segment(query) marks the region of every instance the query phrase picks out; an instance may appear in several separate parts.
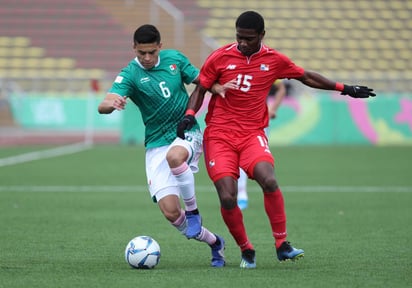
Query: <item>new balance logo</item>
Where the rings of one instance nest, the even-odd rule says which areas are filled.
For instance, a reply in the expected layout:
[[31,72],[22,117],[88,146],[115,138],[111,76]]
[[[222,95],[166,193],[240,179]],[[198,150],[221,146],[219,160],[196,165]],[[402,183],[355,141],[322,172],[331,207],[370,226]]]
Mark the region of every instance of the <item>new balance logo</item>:
[[234,64],[230,64],[225,68],[228,70],[232,70],[236,69],[236,65]]

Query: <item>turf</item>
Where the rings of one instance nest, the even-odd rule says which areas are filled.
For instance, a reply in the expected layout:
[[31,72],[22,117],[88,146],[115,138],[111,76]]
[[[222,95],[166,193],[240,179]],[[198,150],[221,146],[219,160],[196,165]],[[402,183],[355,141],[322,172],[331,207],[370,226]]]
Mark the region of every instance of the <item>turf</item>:
[[[0,167],[0,287],[285,287],[410,287],[412,266],[411,227],[412,180],[410,176],[412,147],[272,147],[276,160],[276,173],[284,192],[288,219],[289,240],[296,246],[305,250],[305,258],[295,263],[278,263],[274,256],[273,241],[263,207],[261,194],[255,183],[249,182],[250,206],[243,213],[249,236],[257,251],[257,270],[243,270],[239,268],[240,253],[221,219],[217,197],[201,162],[201,171],[196,177],[198,190],[197,197],[206,228],[225,236],[227,265],[224,269],[209,268],[210,252],[206,245],[182,237],[164,220],[156,205],[152,203],[147,191],[144,170],[144,150],[139,146],[100,146],[80,153],[9,166]],[[138,270],[130,268],[124,260],[124,250],[128,241],[135,235],[150,235],[160,243],[162,255],[159,265],[153,270]],[[33,150],[26,148],[0,150],[0,156],[5,157]]]

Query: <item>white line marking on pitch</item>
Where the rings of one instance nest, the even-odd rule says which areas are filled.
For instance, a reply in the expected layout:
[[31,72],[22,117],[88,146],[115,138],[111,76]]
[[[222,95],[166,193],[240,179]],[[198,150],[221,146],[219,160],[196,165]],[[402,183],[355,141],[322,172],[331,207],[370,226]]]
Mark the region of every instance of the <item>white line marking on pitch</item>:
[[69,145],[50,149],[39,151],[30,152],[14,156],[4,158],[0,158],[0,167],[4,166],[8,166],[23,163],[38,160],[48,158],[56,157],[65,155],[70,154],[78,153],[91,148],[93,146],[83,143],[76,143],[78,144]]
[[[147,186],[142,185],[130,186],[125,186],[109,185],[103,186],[81,185],[77,186],[73,185],[69,186],[39,185],[0,185],[0,192],[148,192]],[[412,192],[412,186],[389,186],[385,187],[379,186],[283,186],[282,189],[285,193],[292,192],[333,192],[337,193],[346,192],[357,192],[361,193],[376,192],[405,192],[409,193]],[[206,186],[196,186],[196,191],[201,192],[215,192],[215,188],[212,186]],[[261,191],[257,187],[252,187],[249,191],[257,192]]]

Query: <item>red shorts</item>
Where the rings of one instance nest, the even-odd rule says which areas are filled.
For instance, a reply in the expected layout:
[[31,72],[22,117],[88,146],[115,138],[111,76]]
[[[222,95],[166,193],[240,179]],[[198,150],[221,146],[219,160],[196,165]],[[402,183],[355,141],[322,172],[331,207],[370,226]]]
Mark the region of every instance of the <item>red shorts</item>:
[[264,130],[241,131],[231,130],[223,130],[219,128],[207,127],[204,133],[204,151],[205,165],[210,178],[215,182],[221,178],[226,176],[230,176],[236,179],[239,177],[239,166],[247,173],[249,177],[253,179],[253,169],[258,162],[268,162],[274,165],[274,159],[269,149],[268,141],[266,136]]

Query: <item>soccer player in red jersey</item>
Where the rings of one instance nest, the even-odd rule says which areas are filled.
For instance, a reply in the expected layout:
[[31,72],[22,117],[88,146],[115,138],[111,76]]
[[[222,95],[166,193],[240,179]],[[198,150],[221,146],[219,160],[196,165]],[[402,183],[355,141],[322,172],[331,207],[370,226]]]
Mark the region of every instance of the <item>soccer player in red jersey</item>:
[[237,205],[237,182],[240,167],[247,172],[248,176],[258,182],[263,192],[264,208],[270,223],[278,260],[295,260],[304,256],[304,251],[293,247],[287,240],[286,217],[283,196],[274,174],[274,159],[269,148],[264,128],[268,126],[268,110],[266,100],[270,87],[277,79],[290,78],[295,79],[312,88],[341,91],[341,94],[356,98],[367,98],[375,95],[372,89],[365,86],[351,86],[330,80],[316,72],[306,70],[296,65],[285,55],[265,45],[262,41],[265,35],[264,20],[261,15],[253,11],[248,11],[241,14],[236,21],[236,42],[222,47],[213,52],[206,60],[201,69],[200,76],[200,85],[196,87],[189,100],[186,114],[177,127],[178,137],[184,137],[184,131],[191,128],[196,122],[195,113],[200,107],[207,89],[212,90],[213,95],[209,103],[204,134],[204,154],[207,171],[217,190],[221,207],[221,214],[226,225],[241,251],[241,268],[256,268],[255,250],[247,235],[241,211]]

